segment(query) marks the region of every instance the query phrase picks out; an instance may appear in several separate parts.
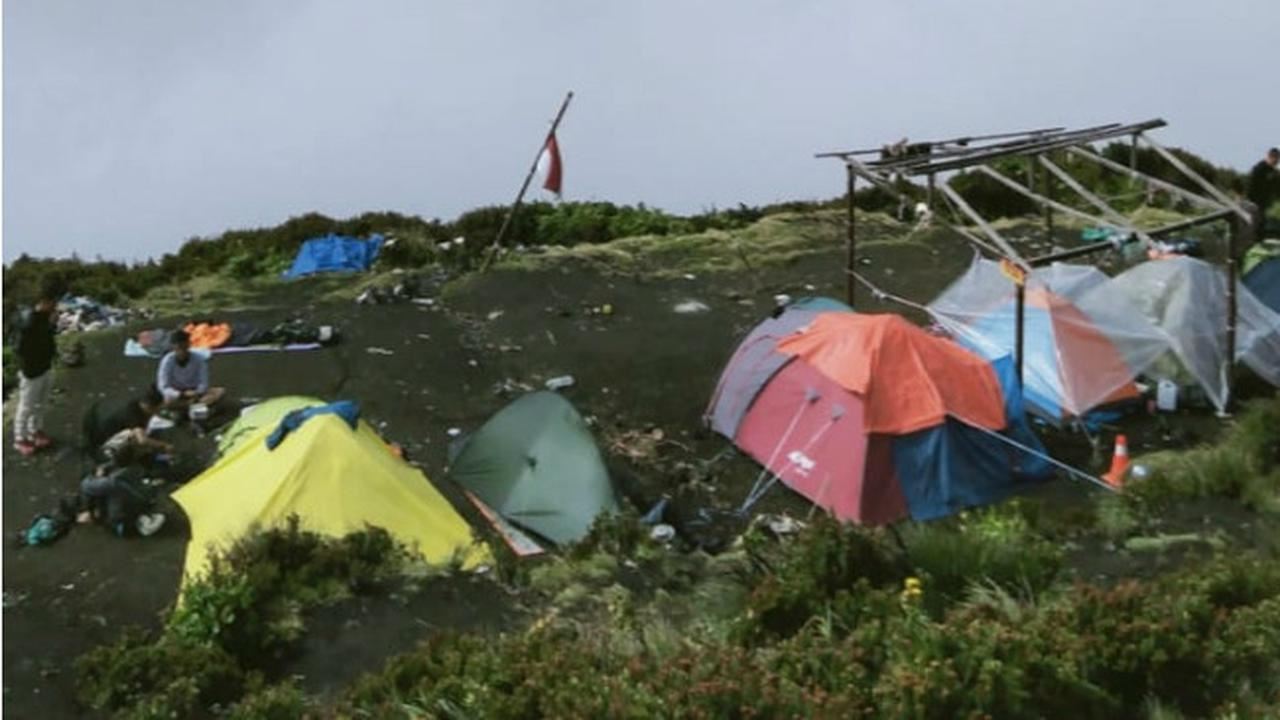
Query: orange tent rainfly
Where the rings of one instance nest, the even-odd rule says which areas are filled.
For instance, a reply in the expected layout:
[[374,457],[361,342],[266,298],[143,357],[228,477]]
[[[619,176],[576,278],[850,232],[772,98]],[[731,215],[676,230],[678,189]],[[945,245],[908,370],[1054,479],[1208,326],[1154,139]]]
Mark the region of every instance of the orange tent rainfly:
[[948,414],[972,425],[997,430],[1006,426],[1001,386],[989,362],[957,344],[932,335],[897,315],[823,313],[802,331],[778,342],[777,351],[798,357],[846,389],[866,398],[866,425],[869,432],[903,434],[938,425]]

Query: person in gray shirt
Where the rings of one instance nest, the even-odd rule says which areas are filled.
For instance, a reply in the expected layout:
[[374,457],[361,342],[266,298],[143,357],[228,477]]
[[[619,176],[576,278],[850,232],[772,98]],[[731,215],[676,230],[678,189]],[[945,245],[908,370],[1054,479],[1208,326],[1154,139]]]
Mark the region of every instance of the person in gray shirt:
[[157,374],[156,385],[163,397],[165,408],[183,409],[197,403],[212,406],[222,399],[226,389],[219,387],[210,387],[208,362],[205,358],[191,353],[189,336],[185,331],[177,330],[170,337],[171,351],[161,359]]

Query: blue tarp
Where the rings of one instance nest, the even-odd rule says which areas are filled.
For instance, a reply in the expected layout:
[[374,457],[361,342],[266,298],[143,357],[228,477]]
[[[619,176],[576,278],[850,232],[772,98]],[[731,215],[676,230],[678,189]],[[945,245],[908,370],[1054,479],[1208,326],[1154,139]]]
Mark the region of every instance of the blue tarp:
[[266,447],[270,450],[274,450],[285,438],[289,434],[298,428],[309,419],[318,415],[327,414],[335,414],[344,420],[353,430],[357,429],[360,411],[359,404],[354,401],[339,401],[331,403],[303,408],[289,412],[280,422],[276,428],[265,440]]
[[[1020,486],[1019,482],[1047,478],[1053,469],[1044,459],[949,417],[943,425],[896,437],[892,441],[894,467],[912,519],[929,520],[947,516],[965,508],[999,502]],[[1008,426],[1002,434],[1042,455],[1048,454],[1025,420],[1016,374],[1016,367],[1011,357],[1003,356],[992,363],[1003,390]]]
[[375,234],[366,239],[331,234],[307,240],[301,247],[290,269],[284,273],[286,278],[295,278],[322,272],[348,272],[368,270],[376,258],[384,240],[382,235]]
[[1260,300],[1274,311],[1280,312],[1280,257],[1262,260],[1243,277],[1243,284]]

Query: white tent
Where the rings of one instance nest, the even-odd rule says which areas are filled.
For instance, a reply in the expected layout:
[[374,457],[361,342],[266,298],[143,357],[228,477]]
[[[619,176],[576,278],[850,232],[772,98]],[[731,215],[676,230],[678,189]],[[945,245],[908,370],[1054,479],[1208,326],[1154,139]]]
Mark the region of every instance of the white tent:
[[[1054,421],[1082,415],[1102,403],[1137,396],[1133,380],[1168,350],[1168,338],[1111,285],[1110,278],[1092,266],[1056,264],[1035,270],[1027,280],[1024,316],[1024,394],[1029,410]],[[996,262],[976,257],[968,270],[929,305],[929,311],[940,324],[969,347],[990,360],[1014,353],[1016,344],[1016,287]]]
[[[1226,336],[1227,302],[1226,296],[1227,278],[1224,270],[1201,260],[1180,256],[1142,263],[1113,278],[1110,283],[1167,336],[1171,351],[1183,369],[1206,393],[1213,404],[1221,411],[1228,403],[1228,379],[1233,363],[1228,357]],[[1280,386],[1280,315],[1268,308],[1241,283],[1237,283],[1238,319],[1234,360],[1241,360],[1271,384]],[[1179,369],[1167,357],[1154,371],[1173,375]]]

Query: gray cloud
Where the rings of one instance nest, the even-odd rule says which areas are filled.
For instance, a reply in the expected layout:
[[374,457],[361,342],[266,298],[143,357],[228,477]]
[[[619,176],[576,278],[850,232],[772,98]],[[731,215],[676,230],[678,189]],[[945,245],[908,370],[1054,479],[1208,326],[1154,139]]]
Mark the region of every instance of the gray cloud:
[[1273,61],[1280,6],[1273,0],[1081,0],[1071,3],[982,0],[651,2],[611,3],[583,0],[474,3],[415,0],[226,2],[11,0],[4,5],[4,259],[31,254],[139,258],[172,250],[188,237],[277,222],[312,209],[336,216],[385,209],[447,218],[475,206],[509,201],[564,90],[578,92],[561,133],[568,198],[642,202],[676,211],[839,193],[839,167],[811,159],[813,151],[894,140],[1055,124],[1077,125],[1163,116],[1173,124],[1157,136],[1237,167],[1247,167],[1276,137],[1280,101],[1263,73]]

